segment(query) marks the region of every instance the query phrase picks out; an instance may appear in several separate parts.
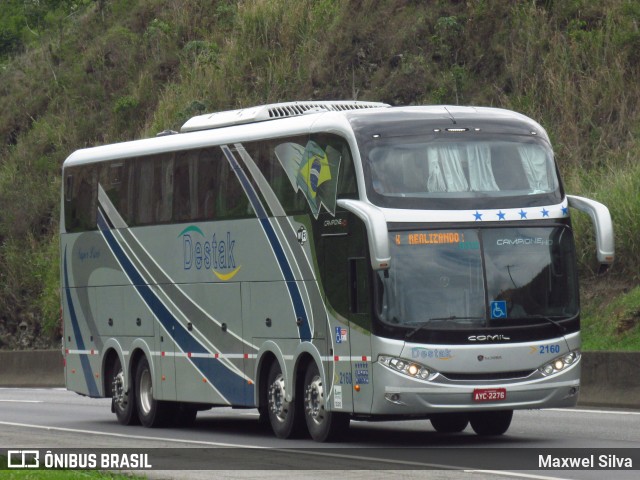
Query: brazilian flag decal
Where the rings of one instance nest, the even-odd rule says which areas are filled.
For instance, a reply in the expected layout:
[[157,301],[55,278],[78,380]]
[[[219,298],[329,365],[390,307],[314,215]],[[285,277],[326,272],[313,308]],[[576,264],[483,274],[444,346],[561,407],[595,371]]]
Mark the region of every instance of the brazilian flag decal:
[[325,151],[315,142],[309,141],[305,147],[294,143],[286,143],[278,145],[275,150],[276,154],[296,192],[302,190],[315,218],[318,217],[321,206],[323,204],[329,213],[335,214],[339,170],[341,157],[338,151],[329,146]]

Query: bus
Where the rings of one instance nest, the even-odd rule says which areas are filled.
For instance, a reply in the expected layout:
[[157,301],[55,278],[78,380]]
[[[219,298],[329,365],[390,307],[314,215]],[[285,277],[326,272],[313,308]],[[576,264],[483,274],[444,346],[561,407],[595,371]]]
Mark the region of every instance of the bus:
[[460,432],[469,426],[479,435],[501,435],[509,428],[514,410],[575,407],[580,390],[580,314],[576,256],[569,207],[586,212],[593,220],[597,260],[604,269],[614,261],[613,229],[608,209],[597,201],[565,194],[547,132],[525,115],[502,109],[453,106],[392,107],[384,103],[352,101],[285,102],[198,116],[187,121],[179,132],[166,131],[153,138],[77,150],[64,161],[62,176],[60,237],[63,344],[66,388],[89,397],[109,397],[118,422],[150,427],[191,424],[199,411],[220,406],[255,409],[279,439],[308,434],[318,442],[342,437],[351,420],[428,419],[437,432]]

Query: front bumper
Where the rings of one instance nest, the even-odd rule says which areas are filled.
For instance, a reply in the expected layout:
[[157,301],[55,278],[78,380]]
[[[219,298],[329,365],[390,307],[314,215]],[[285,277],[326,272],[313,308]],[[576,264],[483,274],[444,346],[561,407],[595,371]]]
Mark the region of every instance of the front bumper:
[[[403,376],[376,362],[374,366],[374,375],[376,379],[376,385],[384,385],[375,389],[371,414],[376,415],[399,415],[416,416],[437,413],[486,410],[506,410],[574,407],[577,402],[580,385],[580,372],[581,362],[577,361],[574,365],[555,375],[544,377],[536,372],[525,378],[484,381],[480,382],[460,381],[452,381],[442,376],[438,376],[431,381],[421,381]],[[505,399],[479,402],[473,400],[475,389],[506,389]]]

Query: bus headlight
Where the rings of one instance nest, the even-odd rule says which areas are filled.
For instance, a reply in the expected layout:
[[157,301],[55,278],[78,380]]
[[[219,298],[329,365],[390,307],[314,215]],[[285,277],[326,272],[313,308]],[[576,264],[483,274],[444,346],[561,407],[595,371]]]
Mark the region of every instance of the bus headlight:
[[580,351],[573,351],[556,358],[539,368],[539,371],[545,376],[547,376],[555,374],[565,370],[566,368],[575,363],[579,360],[580,356]]
[[413,378],[424,380],[432,380],[437,374],[437,372],[421,364],[410,361],[405,359],[383,355],[379,355],[378,360],[379,362],[392,370],[399,372]]

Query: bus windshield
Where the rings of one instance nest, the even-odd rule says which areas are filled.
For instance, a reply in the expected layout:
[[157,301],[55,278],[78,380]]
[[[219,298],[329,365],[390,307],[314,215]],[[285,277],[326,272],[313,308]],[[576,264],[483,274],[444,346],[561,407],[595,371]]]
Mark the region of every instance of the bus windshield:
[[366,142],[364,159],[368,198],[378,206],[394,208],[443,209],[509,207],[521,206],[524,202],[530,206],[558,204],[561,200],[560,188],[551,148],[545,141],[534,136],[467,132],[463,133],[395,136],[372,138]]
[[570,318],[578,313],[577,275],[575,270],[573,238],[570,229],[563,226],[550,227],[519,227],[486,229],[426,230],[389,233],[392,248],[391,267],[387,272],[378,272],[378,317],[386,324],[403,326],[422,325],[426,328],[442,329],[520,325],[544,318],[553,320]]

